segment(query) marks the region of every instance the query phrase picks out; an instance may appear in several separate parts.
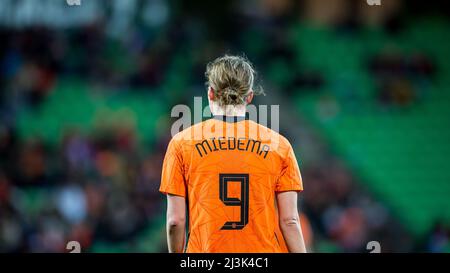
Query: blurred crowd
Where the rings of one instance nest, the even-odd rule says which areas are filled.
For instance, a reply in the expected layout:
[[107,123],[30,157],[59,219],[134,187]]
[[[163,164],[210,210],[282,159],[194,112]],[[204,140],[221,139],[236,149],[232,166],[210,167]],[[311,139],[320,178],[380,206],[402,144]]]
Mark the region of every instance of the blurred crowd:
[[369,195],[366,190],[357,184],[357,180],[340,159],[332,157],[318,165],[305,168],[302,173],[307,189],[302,195],[302,208],[307,216],[314,232],[314,244],[310,246],[310,250],[319,250],[329,252],[368,252],[367,243],[371,241],[376,241],[380,243],[383,252],[389,252],[408,251],[413,247],[411,239],[393,218],[386,206]]
[[83,249],[89,249],[95,239],[118,242],[131,238],[148,225],[148,220],[160,213],[161,197],[158,192],[160,169],[164,148],[155,144],[155,152],[143,154],[135,143],[133,133],[128,132],[112,131],[86,136],[73,132],[67,134],[58,146],[50,147],[38,139],[20,141],[13,131],[3,127],[0,137],[0,149],[2,157],[0,179],[0,251],[64,252],[67,242],[73,240],[80,242]]
[[[34,26],[18,29],[3,27],[0,31],[0,86],[0,252],[63,252],[69,240],[79,241],[84,249],[89,249],[95,241],[122,242],[138,236],[152,218],[163,213],[164,201],[158,190],[162,159],[170,136],[168,132],[154,142],[143,144],[137,140],[136,132],[120,126],[87,134],[74,130],[66,130],[58,144],[48,143],[38,137],[24,139],[16,129],[16,117],[22,111],[39,111],[41,104],[51,95],[58,80],[65,77],[78,77],[90,85],[113,89],[122,87],[153,88],[172,82],[174,56],[189,51],[186,92],[161,103],[180,103],[203,91],[203,70],[207,61],[218,55],[245,47],[249,49],[248,55],[258,67],[266,67],[271,58],[291,60],[293,52],[285,42],[285,28],[299,20],[301,6],[308,12],[302,16],[320,22],[348,26],[355,23],[348,19],[351,15],[342,13],[348,5],[339,0],[333,13],[325,17],[317,12],[325,5],[324,1],[250,1],[246,4],[228,1],[218,8],[204,1],[188,4],[177,0],[175,9],[166,1],[152,1],[149,18],[153,18],[148,25],[137,24],[112,39],[109,28],[100,19],[89,24],[63,30]],[[327,251],[366,251],[366,242],[383,237],[382,246],[385,251],[409,251],[415,246],[399,224],[394,221],[387,208],[359,186],[356,179],[342,161],[331,156],[319,166],[308,165],[301,169],[307,190],[302,196],[301,208],[305,214],[305,224],[313,230],[308,236],[310,250]],[[412,91],[400,83],[387,79],[379,98],[382,102],[404,104],[414,97]],[[292,81],[281,87],[288,95],[293,89],[288,86],[313,88],[322,84],[323,76],[319,73],[294,75]],[[375,56],[369,66],[376,73],[381,74],[402,64],[401,57]],[[430,75],[434,72],[433,64],[425,57],[417,56],[401,71]],[[245,30],[256,27],[274,42],[270,45],[245,44]],[[423,249],[435,251],[447,240],[449,232],[437,227]],[[371,22],[391,23],[390,17],[398,9],[394,4],[385,17],[379,14],[366,16],[365,8],[355,13]],[[165,12],[165,16],[157,17],[154,11]],[[242,34],[236,33],[236,28],[243,29]],[[226,22],[221,18],[234,18]]]

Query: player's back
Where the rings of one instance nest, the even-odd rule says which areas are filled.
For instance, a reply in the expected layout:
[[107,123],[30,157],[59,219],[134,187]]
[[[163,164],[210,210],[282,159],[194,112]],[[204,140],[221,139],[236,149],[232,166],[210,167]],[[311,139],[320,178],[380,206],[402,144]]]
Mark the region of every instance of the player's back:
[[302,190],[301,179],[295,156],[288,141],[277,133],[252,121],[241,118],[219,116],[193,126],[176,135],[171,141],[164,161],[161,190],[163,192],[187,197],[189,209],[189,232],[187,252],[281,252],[280,241],[284,239],[277,237],[276,229],[278,222],[275,205],[275,195],[276,191]]

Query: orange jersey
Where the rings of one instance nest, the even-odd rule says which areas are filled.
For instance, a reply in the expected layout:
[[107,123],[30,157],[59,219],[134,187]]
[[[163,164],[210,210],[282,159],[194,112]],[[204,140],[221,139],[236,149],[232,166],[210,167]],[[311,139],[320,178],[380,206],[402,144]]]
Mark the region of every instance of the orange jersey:
[[299,168],[291,145],[284,137],[274,131],[252,121],[239,118],[218,116],[195,125],[175,135],[169,143],[163,165],[160,190],[162,193],[182,196],[187,199],[189,214],[189,229],[186,252],[283,252],[283,242],[278,233],[278,220],[275,202],[275,193],[283,191],[299,191],[303,189]]

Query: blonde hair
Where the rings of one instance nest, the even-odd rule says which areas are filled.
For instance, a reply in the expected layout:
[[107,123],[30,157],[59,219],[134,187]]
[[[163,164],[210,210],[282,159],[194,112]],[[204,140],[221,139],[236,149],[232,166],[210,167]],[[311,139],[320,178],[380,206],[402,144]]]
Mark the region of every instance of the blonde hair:
[[[228,105],[240,105],[245,104],[245,99],[253,89],[256,73],[252,65],[245,57],[224,55],[207,64],[207,66],[205,75],[207,79],[207,84],[213,89],[215,98],[218,98],[219,105],[223,106]],[[255,95],[263,93],[261,89],[256,92],[254,91]]]

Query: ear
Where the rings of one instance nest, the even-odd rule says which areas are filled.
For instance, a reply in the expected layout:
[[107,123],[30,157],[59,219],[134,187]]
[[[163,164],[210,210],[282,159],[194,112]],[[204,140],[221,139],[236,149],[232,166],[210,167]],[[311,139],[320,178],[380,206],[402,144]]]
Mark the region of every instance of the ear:
[[214,101],[215,98],[214,93],[214,89],[210,86],[209,85],[208,92],[208,96],[209,100]]
[[246,103],[249,104],[250,104],[254,96],[254,95],[253,91],[250,91],[246,98]]

